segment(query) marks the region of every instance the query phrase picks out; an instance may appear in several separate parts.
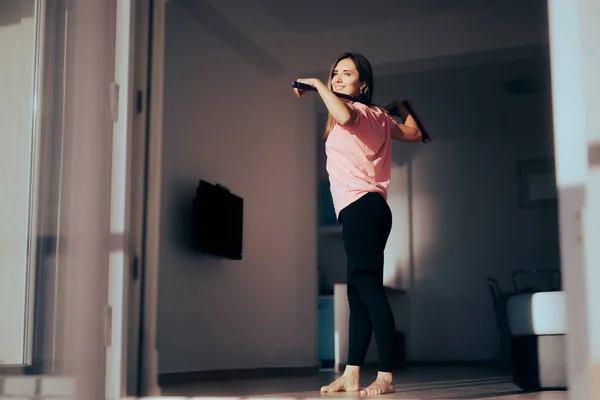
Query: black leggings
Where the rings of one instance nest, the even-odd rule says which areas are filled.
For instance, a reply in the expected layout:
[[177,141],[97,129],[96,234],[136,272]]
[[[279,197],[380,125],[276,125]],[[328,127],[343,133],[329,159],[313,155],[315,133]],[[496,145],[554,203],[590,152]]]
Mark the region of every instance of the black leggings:
[[384,249],[392,226],[392,217],[390,209],[383,197],[376,193],[368,193],[342,210],[340,214],[340,220],[342,224],[343,240],[347,258],[347,293],[350,309],[348,365],[362,366],[374,330],[379,360],[379,372],[391,372],[393,365],[393,353],[395,329],[394,317],[383,286]]

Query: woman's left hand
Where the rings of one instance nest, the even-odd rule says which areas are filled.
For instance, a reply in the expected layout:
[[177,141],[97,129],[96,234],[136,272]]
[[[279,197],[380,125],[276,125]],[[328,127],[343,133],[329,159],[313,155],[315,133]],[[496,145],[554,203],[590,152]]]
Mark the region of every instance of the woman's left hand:
[[[298,82],[312,86],[316,88],[319,83],[321,83],[319,79],[315,78],[300,78],[295,80]],[[294,88],[294,91],[298,97],[302,97],[305,93],[305,91],[301,89]]]

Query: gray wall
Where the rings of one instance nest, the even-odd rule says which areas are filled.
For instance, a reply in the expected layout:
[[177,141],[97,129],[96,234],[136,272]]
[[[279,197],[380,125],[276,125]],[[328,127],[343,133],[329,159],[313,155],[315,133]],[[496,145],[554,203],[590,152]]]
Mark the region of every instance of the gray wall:
[[[170,4],[167,9],[166,70],[164,141],[163,202],[159,301],[158,344],[161,373],[226,369],[273,367],[303,367],[316,365],[316,284],[316,151],[313,138],[314,116],[310,103],[297,100],[289,88],[289,77],[273,77],[250,65],[177,7]],[[191,251],[191,205],[199,179],[222,184],[245,199],[243,261],[214,259]]]
[[[521,159],[553,156],[548,92],[514,98],[501,91],[504,80],[522,76],[539,76],[547,80],[547,60],[533,57],[545,53],[544,25],[538,21],[520,35],[506,36],[499,25],[486,30],[474,23],[467,35],[452,38],[454,47],[426,45],[419,54],[402,52],[403,61],[383,61],[383,54],[399,54],[394,46],[383,44],[376,49],[369,44],[382,36],[380,31],[340,32],[322,38],[309,34],[292,33],[265,12],[249,17],[249,11],[260,11],[252,2],[238,8],[233,1],[215,2],[216,12],[205,1],[175,1],[168,5],[166,69],[165,148],[158,339],[161,373],[172,372],[265,367],[309,366],[316,364],[317,263],[324,269],[328,282],[344,281],[345,258],[339,235],[317,235],[317,187],[321,175],[317,151],[322,152],[323,142],[314,137],[322,134],[322,107],[313,95],[299,102],[287,87],[293,78],[315,74],[305,72],[315,65],[325,67],[339,51],[358,48],[374,58],[377,79],[376,102],[384,103],[393,98],[409,97],[415,101],[436,139],[427,146],[396,143],[390,201],[394,214],[394,227],[386,254],[386,284],[404,289],[406,293],[393,299],[398,328],[406,331],[409,358],[417,361],[491,359],[495,338],[491,298],[484,278],[495,276],[507,290],[511,270],[532,267],[558,267],[556,210],[550,209],[523,210],[518,207],[516,164]],[[191,202],[199,179],[221,183],[246,199],[243,262],[212,259],[189,251]],[[457,22],[450,15],[447,24]]]

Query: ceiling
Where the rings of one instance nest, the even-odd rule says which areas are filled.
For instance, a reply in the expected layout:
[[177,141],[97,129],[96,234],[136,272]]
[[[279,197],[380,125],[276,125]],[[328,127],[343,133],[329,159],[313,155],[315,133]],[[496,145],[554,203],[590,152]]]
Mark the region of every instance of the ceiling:
[[403,0],[304,0],[291,7],[290,0],[173,0],[169,4],[175,4],[201,24],[222,42],[265,75],[274,77],[308,73],[320,73],[327,70],[332,59],[342,51],[359,51],[364,53],[376,68],[393,73],[399,69],[416,68],[435,68],[436,64],[451,62],[453,67],[461,64],[486,63],[526,57],[531,48],[538,54],[548,47],[546,0],[422,0],[411,2]]
[[263,7],[291,31],[299,33],[312,33],[338,29],[362,29],[407,18],[415,18],[434,15],[438,16],[480,10],[499,4],[506,4],[506,1],[496,0],[421,0],[417,1],[397,0],[304,0],[298,3],[298,7],[290,7],[290,1],[272,0],[256,0],[256,3]]
[[[372,62],[377,79],[375,103],[384,103],[393,98],[411,98],[420,106],[425,118],[432,121],[431,130],[449,137],[499,132],[548,131],[551,119],[548,34],[544,7],[523,10],[523,3],[539,5],[541,0],[528,0],[515,5],[516,0],[495,1],[451,0],[420,0],[419,6],[404,14],[405,23],[391,23],[390,14],[401,9],[400,5],[406,0],[371,0],[366,8],[367,0],[347,0],[343,4],[352,9],[334,15],[341,20],[353,21],[357,29],[331,30],[333,25],[325,23],[336,8],[342,5],[339,0],[320,0],[325,5],[317,7],[316,0],[302,1],[302,9],[295,12],[285,11],[279,0],[172,0],[184,13],[177,12],[178,18],[190,17],[218,40],[212,43],[222,43],[283,88],[296,77],[309,75],[324,78],[333,57],[345,50],[364,52]],[[313,8],[320,12],[312,18],[305,18],[301,11]],[[454,6],[450,11],[447,5],[451,1]],[[202,51],[202,43],[198,43],[198,50]]]

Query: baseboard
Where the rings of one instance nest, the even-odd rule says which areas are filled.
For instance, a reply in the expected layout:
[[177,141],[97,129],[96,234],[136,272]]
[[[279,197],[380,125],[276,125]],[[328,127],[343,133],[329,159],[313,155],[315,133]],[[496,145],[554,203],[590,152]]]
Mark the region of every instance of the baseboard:
[[216,381],[223,381],[244,379],[293,377],[310,376],[318,373],[320,367],[315,366],[311,367],[283,368],[267,368],[245,369],[218,370],[210,371],[196,371],[173,373],[165,373],[158,376],[159,385],[164,386],[197,382]]
[[432,367],[444,367],[449,366],[454,367],[458,367],[465,366],[463,367],[486,366],[494,366],[494,360],[438,360],[436,361],[407,361],[406,364],[409,367],[417,367],[421,366]]
[[[196,371],[158,374],[159,385],[163,386],[183,384],[198,382],[221,381],[225,381],[245,379],[273,378],[311,376],[319,373],[319,366],[311,367],[283,368],[232,369],[228,370]],[[470,360],[458,361],[454,360],[446,361],[409,361],[402,367],[454,367],[493,366],[493,360]],[[377,362],[367,362],[363,367],[369,369],[373,369],[377,368]],[[346,366],[342,365],[341,370]]]
[[[494,366],[494,360],[435,360],[433,361],[404,361],[406,362],[394,366],[394,370],[404,369],[408,367],[465,367],[488,366]],[[368,361],[363,364],[362,368],[369,369],[373,369],[378,367],[377,361]],[[339,364],[338,368],[343,371],[345,364]]]

